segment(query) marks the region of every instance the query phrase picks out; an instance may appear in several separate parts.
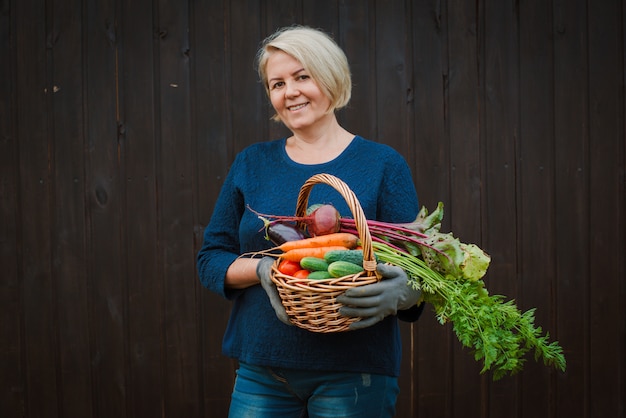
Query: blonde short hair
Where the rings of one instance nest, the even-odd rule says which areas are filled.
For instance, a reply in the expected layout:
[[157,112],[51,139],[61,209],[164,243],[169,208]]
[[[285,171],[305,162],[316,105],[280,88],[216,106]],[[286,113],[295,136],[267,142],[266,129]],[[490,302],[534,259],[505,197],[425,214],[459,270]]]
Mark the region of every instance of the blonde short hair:
[[[305,26],[296,25],[279,29],[264,40],[257,54],[257,68],[260,79],[269,97],[269,87],[266,70],[267,62],[272,53],[276,51],[282,51],[299,61],[305,69],[318,84],[321,89],[331,102],[328,112],[340,109],[347,105],[351,97],[352,81],[348,61],[344,52],[330,36],[321,30]],[[280,120],[276,114],[273,119]]]

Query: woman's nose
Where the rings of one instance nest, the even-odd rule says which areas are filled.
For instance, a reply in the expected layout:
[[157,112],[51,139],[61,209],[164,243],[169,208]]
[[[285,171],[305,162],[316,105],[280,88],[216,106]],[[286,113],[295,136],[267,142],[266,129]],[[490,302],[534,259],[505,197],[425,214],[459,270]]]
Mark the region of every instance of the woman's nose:
[[291,82],[287,82],[285,88],[285,97],[296,97],[300,92],[296,85]]

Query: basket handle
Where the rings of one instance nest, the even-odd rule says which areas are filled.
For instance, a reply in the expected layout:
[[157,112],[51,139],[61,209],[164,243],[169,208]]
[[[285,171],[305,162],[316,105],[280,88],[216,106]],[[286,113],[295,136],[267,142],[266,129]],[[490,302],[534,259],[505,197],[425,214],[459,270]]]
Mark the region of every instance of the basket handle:
[[339,192],[346,202],[352,213],[359,236],[363,250],[363,265],[364,269],[371,276],[371,272],[376,272],[376,262],[373,250],[371,236],[367,221],[361,206],[356,196],[346,183],[334,176],[329,174],[322,173],[314,175],[307,180],[301,187],[297,202],[296,211],[296,216],[305,216],[307,211],[310,192],[314,185],[319,184],[326,184],[332,187]]

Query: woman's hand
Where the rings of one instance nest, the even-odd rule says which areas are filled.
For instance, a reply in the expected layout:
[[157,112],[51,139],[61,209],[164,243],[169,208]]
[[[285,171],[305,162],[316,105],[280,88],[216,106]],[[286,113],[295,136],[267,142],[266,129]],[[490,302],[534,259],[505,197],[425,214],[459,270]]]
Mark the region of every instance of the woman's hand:
[[276,260],[272,257],[267,256],[262,258],[258,263],[256,271],[262,286],[269,298],[271,305],[275,311],[277,316],[280,321],[288,325],[292,325],[289,319],[285,309],[282,303],[275,284],[271,279],[271,267]]
[[415,289],[409,284],[408,277],[402,268],[386,264],[378,264],[377,270],[384,278],[379,282],[346,290],[343,294],[337,297],[337,302],[344,305],[340,310],[341,314],[348,317],[361,317],[361,320],[353,323],[348,327],[352,330],[362,329],[374,325],[388,316],[397,314],[398,310],[408,309],[416,305],[420,298],[422,292]]

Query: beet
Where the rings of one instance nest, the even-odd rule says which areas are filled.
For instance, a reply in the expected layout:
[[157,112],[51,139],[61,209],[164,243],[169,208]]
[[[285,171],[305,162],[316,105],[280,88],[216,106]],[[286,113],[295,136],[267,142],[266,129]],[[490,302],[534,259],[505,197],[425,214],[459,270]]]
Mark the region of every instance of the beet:
[[324,235],[339,232],[341,225],[341,218],[339,213],[335,207],[329,204],[325,204],[319,206],[314,210],[305,218],[304,222],[307,226],[308,233],[312,236]]
[[271,215],[259,213],[248,206],[248,209],[257,215],[264,223],[267,239],[274,241],[270,235],[270,228],[275,229],[277,236],[274,238],[279,241],[288,237],[282,235],[287,233],[289,237],[294,236],[295,238],[286,240],[290,241],[298,239],[296,234],[303,234],[303,238],[307,237],[307,233],[310,237],[340,232],[341,226],[341,216],[335,207],[330,204],[316,204],[309,208],[306,216],[299,216]]

